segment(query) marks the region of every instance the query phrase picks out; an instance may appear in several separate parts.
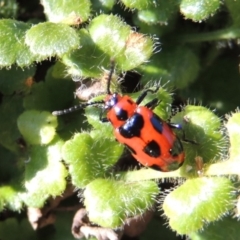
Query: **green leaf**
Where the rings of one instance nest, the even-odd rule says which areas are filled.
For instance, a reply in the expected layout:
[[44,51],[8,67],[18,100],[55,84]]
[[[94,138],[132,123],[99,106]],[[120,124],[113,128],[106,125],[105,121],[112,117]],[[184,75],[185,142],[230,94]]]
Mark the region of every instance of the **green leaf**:
[[93,0],[91,1],[92,7],[92,8],[95,12],[99,12],[102,13],[102,12],[106,13],[112,10],[113,7],[116,2],[116,0],[103,0],[97,1]]
[[[165,14],[165,9],[161,9],[161,10],[157,16],[154,14],[158,14],[154,11],[150,10],[143,10],[137,11],[137,12],[133,17],[133,19],[134,25],[138,26],[140,32],[147,35],[148,36],[156,36],[156,43],[158,40],[158,38],[162,38],[163,35],[165,35],[170,32],[174,31],[175,26],[178,18],[178,7],[177,10],[174,12],[170,14]],[[166,21],[167,19],[167,26],[164,22],[156,23],[154,22],[158,20],[162,20]],[[158,52],[159,48],[155,47],[154,51],[154,56],[156,52]]]
[[65,189],[67,184],[66,179],[68,173],[65,167],[61,161],[61,149],[64,142],[58,138],[60,137],[56,137],[49,145],[45,146],[33,146],[30,151],[30,161],[26,164],[25,181],[25,187],[27,191],[26,194],[22,194],[22,197],[27,205],[33,207],[42,207],[47,199],[51,196],[54,197],[61,195]]
[[221,1],[219,0],[182,0],[180,4],[180,10],[182,14],[183,14],[185,18],[190,19],[194,21],[201,21],[205,20],[211,16],[216,13],[216,12],[219,8],[221,4]]
[[26,219],[20,221],[14,218],[9,218],[6,220],[1,222],[0,227],[0,235],[3,240],[7,239],[8,240],[17,240],[15,239],[22,240],[29,240],[38,239],[36,232],[32,229],[28,220]]
[[206,108],[202,106],[187,105],[182,111],[177,113],[171,120],[172,123],[180,124],[183,130],[186,139],[195,143],[183,141],[182,141],[185,152],[185,163],[181,169],[185,171],[189,174],[191,172],[196,174],[196,168],[195,157],[200,156],[205,164],[217,160],[219,161],[225,153],[227,147],[227,143],[222,131],[221,126],[221,122],[220,118],[216,116],[213,112]]
[[129,25],[125,24],[119,17],[112,15],[106,15],[102,14],[92,20],[88,28],[93,41],[97,46],[100,49],[105,52],[109,59],[114,58],[117,64],[121,70],[126,71],[131,69],[141,64],[147,60],[151,55],[154,49],[153,42],[151,38],[147,37],[142,34],[132,31]]
[[66,141],[70,139],[73,135],[73,133],[79,132],[79,130],[89,130],[89,125],[84,116],[81,112],[77,111],[77,112],[60,116],[58,118],[58,126],[57,130],[58,134],[62,139]]
[[[182,89],[187,87],[191,83],[195,80],[199,73],[200,67],[198,58],[194,52],[189,48],[185,46],[180,46],[174,47],[166,45],[164,49],[160,52],[154,55],[151,62],[149,64],[145,65],[139,67],[140,70],[144,75],[141,80],[143,83],[147,83],[150,79],[157,80],[161,79],[161,85],[168,83],[167,87],[173,86],[179,88],[177,89]],[[189,63],[191,63],[191,68],[189,64]]]
[[74,98],[73,94],[75,87],[74,82],[70,79],[63,78],[58,78],[60,74],[64,74],[59,71],[63,71],[63,69],[58,69],[55,65],[48,70],[44,83],[43,81],[36,83],[32,86],[31,93],[24,98],[24,107],[28,110],[35,110],[52,111],[61,109],[66,108],[72,103]]
[[34,26],[26,32],[25,42],[33,53],[42,57],[42,58],[46,58],[63,55],[63,54],[79,47],[79,38],[77,32],[72,28],[64,24],[59,24],[48,22],[44,22]]
[[126,42],[126,40],[131,32],[131,30],[130,26],[123,22],[119,17],[112,15],[107,15],[103,14],[98,16],[92,20],[88,27],[89,32],[93,41],[97,46],[97,47],[103,51],[110,57],[114,57],[118,55],[124,49]]
[[148,24],[154,24],[167,25],[170,19],[177,14],[178,7],[178,3],[174,0],[170,0],[166,1],[162,0],[160,2],[159,0],[157,6],[151,8],[151,7],[138,11],[138,16],[139,20],[144,22]]
[[[68,211],[57,211],[56,214],[56,221],[54,224],[54,230],[51,235],[48,239],[51,240],[76,240],[71,232],[71,229],[74,215],[72,211],[66,212]],[[85,240],[85,238],[83,238],[81,239]],[[92,240],[90,239],[89,239],[87,240]]]
[[80,0],[82,1],[76,0],[67,1],[63,0],[42,0],[41,3],[43,5],[45,14],[47,15],[49,21],[56,23],[63,23],[71,25],[77,25],[82,23],[86,21],[90,16],[90,7],[91,5],[89,0]]
[[86,187],[84,186],[94,179],[99,177],[103,177],[112,167],[120,156],[122,152],[123,148],[113,139],[106,138],[104,132],[99,132],[97,135],[96,131],[93,138],[87,133],[81,133],[75,134],[73,138],[65,143],[63,147],[63,158],[69,166],[69,172],[72,178],[72,181],[74,185],[80,188]]
[[136,67],[140,65],[148,60],[152,54],[154,50],[154,44],[153,40],[149,37],[148,37],[143,34],[135,32],[131,32],[126,40],[125,46],[123,50],[116,59],[116,61],[119,66],[123,71],[127,71]]
[[102,56],[104,56],[104,51],[99,48],[93,41],[89,33],[86,29],[80,29],[78,33],[80,38],[80,44],[82,47],[71,52],[63,56],[63,63],[67,65],[68,67],[68,73],[73,76],[96,77],[94,78],[99,77],[102,73],[102,66],[106,67],[109,65],[110,59]]
[[120,227],[125,219],[130,216],[134,216],[138,214],[142,214],[153,206],[155,197],[159,191],[158,187],[156,183],[152,181],[147,181],[131,183],[118,182],[113,180],[103,179],[96,179],[86,186],[84,193],[85,198],[84,203],[89,214],[89,220],[103,227],[108,227],[113,228]]
[[225,0],[225,4],[228,9],[229,13],[231,16],[233,23],[234,26],[239,27],[240,27],[240,14],[239,16],[240,3],[239,1]]
[[[176,233],[171,230],[167,225],[166,227],[166,222],[164,218],[160,212],[161,216],[162,217],[155,215],[147,226],[147,227],[144,231],[139,237],[140,237],[139,240],[158,240],[162,239],[167,240],[178,240],[180,239],[176,238]],[[145,222],[143,218],[144,224]]]
[[0,180],[1,184],[0,189],[0,212],[6,209],[9,209],[13,211],[19,211],[21,210],[23,206],[23,202],[21,198],[20,197],[20,193],[25,191],[24,190],[22,184],[23,167],[21,166],[22,164],[23,159],[22,159],[16,155],[0,146]]
[[22,97],[20,96],[15,95],[15,96],[8,97],[4,97],[0,106],[0,144],[4,146],[6,148],[14,152],[18,152],[19,148],[18,144],[17,143],[21,136],[17,126],[17,120],[18,116],[22,113],[23,109],[22,104]]
[[208,239],[214,240],[233,239],[238,239],[240,235],[239,221],[235,218],[234,220],[232,217],[226,217],[218,221],[213,222],[206,226],[203,231],[194,232],[189,234],[189,237],[194,240],[210,240]]
[[157,2],[156,1],[148,0],[133,0],[135,1],[129,0],[121,0],[122,3],[127,7],[133,9],[137,9],[139,10],[152,8],[157,6]]
[[126,71],[139,65],[148,60],[152,53],[154,48],[153,40],[145,35],[132,31],[131,28],[118,17],[113,15],[102,14],[92,20],[89,25],[88,30],[82,29],[79,32],[81,48],[67,54],[63,57],[63,61],[69,68],[68,72],[72,75],[99,78],[102,72],[101,68],[108,66],[111,58],[113,57],[119,69]]
[[16,63],[18,66],[22,67],[30,65],[36,58],[30,51],[28,47],[24,44],[24,39],[26,32],[31,26],[30,24],[8,19],[2,19],[4,20],[0,20],[0,32],[1,30],[0,39],[0,65],[1,67],[5,67],[10,66]]
[[3,0],[1,1],[0,14],[0,18],[16,18],[17,13],[18,9],[18,5],[16,1],[17,0]]
[[86,115],[88,123],[89,123],[96,129],[100,130],[105,133],[104,134],[105,137],[109,137],[109,138],[113,137],[113,130],[114,130],[110,123],[105,123],[100,121],[99,117],[101,113],[102,110],[100,108],[96,107],[87,107],[85,110]]
[[[20,211],[23,207],[23,202],[20,196],[20,191],[23,191],[22,187],[20,183],[16,184],[17,183],[10,183],[12,184],[8,184],[1,186],[0,187],[0,211],[7,209],[5,208],[10,209],[13,211]],[[15,178],[13,182],[15,181],[16,182],[20,180]]]
[[240,148],[239,150],[240,142],[240,114],[238,111],[237,113],[233,113],[231,117],[230,116],[226,125],[228,132],[231,146],[229,150],[230,150],[230,160],[234,160],[239,161],[240,159]]
[[24,137],[24,138],[28,143],[33,144],[47,144],[52,141],[55,135],[55,130],[57,126],[57,118],[50,113],[44,111],[42,112],[34,110],[28,110],[30,111],[26,111],[20,115],[17,121],[19,130]]
[[53,79],[51,78],[56,79],[66,79],[71,80],[73,79],[69,76],[66,76],[66,67],[62,62],[58,61],[57,61],[53,66],[48,69],[47,75],[47,79]]
[[13,67],[10,69],[1,69],[0,72],[0,88],[2,93],[6,95],[9,95],[15,93],[13,92],[20,93],[25,92],[29,92],[31,85],[31,84],[29,86],[29,82],[32,83],[33,82],[32,78],[35,73],[36,68],[35,67],[31,67],[24,70],[19,68]]
[[[236,86],[239,76],[239,71],[235,64],[236,62],[234,58],[220,58],[221,51],[214,48],[208,51],[208,57],[205,56],[204,61],[206,66],[203,75],[200,75],[198,79],[192,84],[186,92],[184,97],[191,99],[196,99],[206,105],[211,106],[212,109],[216,109],[217,114],[223,116],[228,112],[234,110],[239,106],[239,100],[238,96],[239,90]],[[239,38],[240,36],[240,28],[239,31]],[[227,87],[226,84],[226,78],[227,80]],[[216,58],[215,60],[210,58]],[[212,67],[206,67],[211,66]],[[225,90],[228,89],[228,91]],[[208,93],[211,92],[211,94]]]
[[96,166],[95,158],[93,156],[92,158],[93,150],[92,152],[91,147],[93,144],[93,139],[87,133],[84,133],[80,134],[75,134],[73,138],[65,143],[63,147],[63,151],[62,152],[64,161],[68,164],[69,164],[69,172],[71,176],[73,185],[80,187],[80,188],[83,187],[96,177],[99,173],[99,167],[98,163]]
[[18,160],[15,154],[5,148],[1,145],[0,146],[0,182],[4,182],[9,180],[16,174],[17,164],[17,160]]
[[210,178],[204,177],[200,178],[190,179],[166,196],[163,204],[163,208],[164,212],[169,219],[169,226],[179,234],[189,234],[192,232],[198,231],[204,227],[204,223],[209,223],[217,220],[221,218],[229,212],[234,206],[234,201],[235,197],[233,193],[234,188],[233,185],[229,179],[221,177],[212,177]]

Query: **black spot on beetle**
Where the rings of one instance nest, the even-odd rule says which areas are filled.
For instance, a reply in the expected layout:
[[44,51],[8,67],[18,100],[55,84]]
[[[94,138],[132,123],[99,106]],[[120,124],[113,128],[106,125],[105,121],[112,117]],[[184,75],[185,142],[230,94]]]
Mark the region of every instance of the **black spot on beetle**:
[[151,166],[151,168],[158,171],[162,171],[161,167],[159,167],[159,166],[154,164],[154,165]]
[[115,108],[115,110],[116,116],[118,120],[124,121],[128,119],[128,112],[125,110],[121,108]]
[[148,155],[151,157],[157,158],[158,157],[161,155],[161,149],[157,142],[153,140],[147,144],[144,148],[143,151]]
[[142,116],[140,114],[136,113],[132,116],[132,117],[127,120],[124,125],[123,125],[119,128],[119,132],[123,137],[127,138],[140,137],[141,133],[141,129],[142,129],[144,125],[144,121]]
[[127,99],[127,102],[132,105],[133,103],[134,102],[130,99]]
[[152,126],[153,126],[155,130],[161,134],[162,134],[163,128],[163,123],[161,119],[162,118],[159,118],[155,113],[152,118],[150,120],[152,124]]

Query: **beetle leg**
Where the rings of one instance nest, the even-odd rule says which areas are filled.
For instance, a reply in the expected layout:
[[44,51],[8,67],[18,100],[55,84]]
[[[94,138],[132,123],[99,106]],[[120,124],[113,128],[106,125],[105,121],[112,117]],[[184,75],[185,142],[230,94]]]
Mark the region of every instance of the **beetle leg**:
[[182,131],[182,141],[187,142],[185,143],[190,143],[196,145],[200,144],[198,143],[197,142],[193,140],[187,139],[185,135],[185,131],[183,130],[181,125],[179,124],[172,123],[168,123],[168,125],[172,128],[177,129]]
[[145,106],[146,107],[152,110],[154,110],[155,107],[159,105],[160,102],[161,101],[156,98],[154,98],[154,99],[147,103]]
[[160,86],[157,86],[156,89],[152,90],[153,89],[147,89],[143,91],[136,101],[136,104],[139,105],[144,99],[147,95],[148,93],[152,93],[152,94],[157,92],[159,90]]
[[104,109],[102,109],[99,116],[99,120],[104,123],[105,122],[109,122],[108,118],[104,117],[103,116]]

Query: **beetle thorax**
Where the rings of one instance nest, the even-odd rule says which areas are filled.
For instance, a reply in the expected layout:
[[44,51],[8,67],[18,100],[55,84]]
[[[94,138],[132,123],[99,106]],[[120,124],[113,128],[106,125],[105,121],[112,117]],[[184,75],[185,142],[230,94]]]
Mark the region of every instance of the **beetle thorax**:
[[105,100],[105,109],[107,112],[107,117],[112,124],[114,128],[120,127],[122,125],[126,122],[126,120],[130,118],[134,113],[137,107],[137,104],[128,96],[122,96],[117,93],[113,93],[115,94],[109,95],[107,96]]

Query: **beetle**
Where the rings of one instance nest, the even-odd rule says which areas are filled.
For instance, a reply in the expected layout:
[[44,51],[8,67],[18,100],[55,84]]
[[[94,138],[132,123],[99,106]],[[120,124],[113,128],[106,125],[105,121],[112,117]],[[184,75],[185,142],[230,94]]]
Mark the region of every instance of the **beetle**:
[[[53,115],[59,115],[66,114],[91,105],[103,105],[103,110],[99,118],[101,122],[110,122],[114,129],[114,134],[117,141],[125,145],[129,150],[135,159],[143,165],[149,167],[162,171],[172,171],[178,169],[183,164],[185,156],[182,144],[180,140],[174,132],[172,128],[182,128],[177,124],[172,124],[163,120],[153,112],[154,108],[159,104],[159,100],[156,98],[144,105],[140,105],[149,92],[153,94],[160,90],[158,85],[154,90],[145,88],[135,102],[129,95],[122,95],[116,92],[112,93],[110,90],[110,85],[114,69],[114,64],[112,64],[107,81],[107,87],[105,99],[101,101],[96,101],[78,105],[67,109],[53,112]],[[103,117],[103,112],[106,112],[106,117]]]

